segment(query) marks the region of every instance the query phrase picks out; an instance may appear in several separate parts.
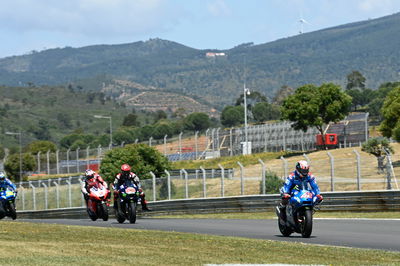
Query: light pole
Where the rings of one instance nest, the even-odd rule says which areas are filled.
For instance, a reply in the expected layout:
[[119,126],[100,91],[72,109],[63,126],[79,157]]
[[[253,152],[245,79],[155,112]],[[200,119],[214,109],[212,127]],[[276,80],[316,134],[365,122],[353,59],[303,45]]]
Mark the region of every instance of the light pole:
[[110,143],[112,146],[112,117],[110,116],[94,115],[95,118],[99,118],[108,119],[110,120]]
[[249,154],[248,145],[248,138],[247,121],[247,96],[245,95],[250,95],[250,92],[248,88],[246,88],[245,82],[243,87],[244,103],[244,117],[245,129],[244,127],[245,133],[245,140],[246,154]]
[[19,137],[19,179],[21,182],[22,178],[22,151],[21,138],[21,134],[22,136],[21,132],[5,132],[6,135],[18,135]]

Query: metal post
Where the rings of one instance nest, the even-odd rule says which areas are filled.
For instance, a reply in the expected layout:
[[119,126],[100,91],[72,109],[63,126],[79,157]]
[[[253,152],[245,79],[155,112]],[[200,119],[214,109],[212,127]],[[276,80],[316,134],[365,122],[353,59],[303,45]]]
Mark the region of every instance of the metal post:
[[169,171],[165,170],[163,171],[166,173],[167,177],[167,184],[168,196],[168,200],[171,200],[171,177]]
[[155,174],[151,171],[150,172],[151,177],[152,175],[152,179],[153,193],[153,200],[155,203],[156,199],[156,178]]
[[47,186],[43,181],[42,184],[44,187],[45,192],[44,194],[45,204],[45,208],[43,209],[47,210],[48,208],[48,188]]
[[57,175],[60,174],[60,170],[59,159],[59,150],[56,150],[56,171]]
[[40,158],[41,151],[40,150],[37,154],[37,160],[38,170],[38,174],[40,174],[41,163]]
[[261,172],[262,188],[262,193],[263,195],[266,194],[266,170],[265,163],[260,159],[258,159],[258,161],[261,165],[262,167]]
[[365,141],[369,140],[368,139],[368,128],[369,130],[368,124],[368,120],[369,114],[367,111],[365,118]]
[[137,144],[139,140],[140,139],[135,139],[135,144]]
[[183,132],[182,131],[179,135],[179,161],[183,160],[182,159],[182,136]]
[[233,134],[233,130],[231,127],[230,132],[230,156],[233,156],[233,139],[232,132]]
[[200,167],[201,172],[202,170],[203,178],[203,197],[205,198],[207,197],[206,178],[206,172],[204,168],[202,167]]
[[309,165],[311,164],[311,161],[309,157],[304,153],[303,152],[303,156],[306,160]]
[[60,199],[59,190],[59,186],[57,182],[53,181],[54,186],[55,184],[56,190],[56,204],[58,210],[60,207]]
[[22,189],[22,210],[25,210],[25,188],[20,184],[19,188]]
[[149,139],[149,146],[151,147],[152,146],[152,142],[153,138],[152,135]]
[[36,190],[34,186],[32,185],[34,184],[29,183],[29,185],[32,189],[33,206],[33,210],[36,210]]
[[102,148],[100,144],[99,144],[97,148],[97,159],[100,160],[102,153]]
[[87,146],[86,151],[86,169],[89,169],[90,161],[90,157],[89,150],[90,146]]
[[215,147],[215,139],[214,137],[215,129],[214,127],[211,131],[212,146],[212,155],[214,159],[215,157],[214,158]]
[[79,165],[79,152],[80,148],[79,146],[76,150],[76,168],[78,174],[80,172]]
[[68,181],[67,179],[66,182],[68,185],[68,193],[69,203],[69,207],[72,207],[72,198],[71,183],[71,176]]
[[239,162],[236,163],[239,165],[240,169],[240,174],[241,190],[241,195],[244,195],[244,171],[243,167],[244,168],[242,164]]
[[284,176],[283,178],[286,178],[288,175],[288,171],[287,160],[282,156],[279,158],[282,160],[283,164],[283,168]]
[[330,159],[331,173],[331,190],[333,193],[334,189],[334,158],[330,152],[327,152],[328,155]]
[[70,173],[69,164],[69,159],[70,147],[67,151],[67,155],[66,153],[67,159],[66,158],[67,161],[67,173],[69,174]]
[[199,159],[198,158],[198,135],[199,131],[196,131],[195,134],[195,160]]
[[218,158],[220,155],[220,143],[219,132],[221,128],[217,128],[216,133],[217,141],[216,139],[217,146]]
[[248,136],[247,119],[247,98],[246,96],[248,92],[250,94],[248,89],[246,89],[246,87],[245,82],[243,88],[244,102],[244,120],[245,126],[244,124],[245,136],[246,154],[249,154]]
[[181,173],[182,171],[185,177],[185,199],[188,199],[189,197],[188,182],[188,174],[186,170],[185,169],[181,169]]
[[168,135],[165,135],[164,138],[164,156],[168,155],[167,154],[167,139]]
[[357,188],[360,192],[361,188],[361,183],[360,185],[361,177],[360,158],[360,153],[359,155],[358,151],[354,150],[352,151],[356,154],[357,168]]
[[399,189],[398,183],[395,175],[393,166],[391,156],[391,154],[389,150],[385,148],[384,151],[386,153],[387,161],[386,165],[387,175],[387,188],[388,190],[392,189],[391,182],[392,177],[394,178],[395,184],[397,189]]
[[46,154],[47,164],[47,174],[50,175],[50,150],[48,150]]
[[224,168],[221,164],[218,164],[219,169],[220,167],[221,173],[221,197],[224,197],[224,180],[225,176],[223,175],[225,175]]

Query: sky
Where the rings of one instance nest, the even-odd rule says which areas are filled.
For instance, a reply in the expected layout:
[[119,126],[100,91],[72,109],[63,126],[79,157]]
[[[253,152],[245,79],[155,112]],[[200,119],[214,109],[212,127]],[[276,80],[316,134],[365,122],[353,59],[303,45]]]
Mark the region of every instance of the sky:
[[159,38],[177,42],[193,48],[202,49],[228,49],[243,43],[252,42],[256,44],[264,43],[299,34],[301,27],[299,20],[303,19],[308,22],[303,24],[303,33],[348,23],[381,17],[400,12],[400,0],[61,0],[0,0],[0,58],[58,47],[79,47],[98,44],[115,44],[145,41],[151,38]]

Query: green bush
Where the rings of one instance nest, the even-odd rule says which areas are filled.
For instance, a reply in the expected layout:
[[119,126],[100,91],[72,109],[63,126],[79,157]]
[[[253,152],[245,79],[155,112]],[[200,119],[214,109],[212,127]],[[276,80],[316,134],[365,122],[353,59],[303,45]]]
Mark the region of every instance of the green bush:
[[124,147],[111,150],[106,153],[100,167],[100,172],[105,179],[109,182],[113,181],[115,176],[120,172],[121,165],[126,163],[130,165],[133,172],[137,174],[142,179],[147,179],[151,178],[150,171],[152,171],[157,177],[164,176],[164,170],[168,170],[171,168],[170,161],[154,148],[144,144],[129,144]]
[[[19,176],[20,166],[20,160],[19,153],[15,153],[7,157],[6,161],[4,165],[4,168],[10,179],[12,179],[16,181],[20,181],[23,179]],[[36,162],[35,157],[28,153],[23,153],[21,158],[22,164],[22,176],[24,176],[24,172],[29,171],[33,171],[36,167]]]
[[[277,174],[271,171],[266,171],[266,176],[265,174],[266,182],[265,180],[266,193],[272,194],[279,193],[280,188],[283,186],[283,182],[282,179],[277,176]],[[260,193],[262,193],[262,182],[260,182]]]

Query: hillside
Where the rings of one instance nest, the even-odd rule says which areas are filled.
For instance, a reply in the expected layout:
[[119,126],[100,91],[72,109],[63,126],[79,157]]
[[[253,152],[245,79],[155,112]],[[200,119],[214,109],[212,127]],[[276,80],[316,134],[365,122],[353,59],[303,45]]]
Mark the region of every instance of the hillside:
[[[26,55],[0,59],[0,83],[10,85],[25,84],[29,82],[36,84],[70,84],[80,85],[87,90],[101,90],[118,80],[133,82],[147,88],[154,88],[158,91],[163,91],[184,94],[209,103],[221,110],[222,104],[231,104],[241,93],[244,75],[249,88],[262,92],[269,97],[283,85],[295,87],[308,83],[336,82],[344,86],[346,75],[353,70],[359,70],[367,79],[367,86],[373,88],[386,81],[395,81],[399,79],[400,65],[400,52],[398,48],[400,44],[400,13],[389,16],[340,26],[303,34],[260,45],[244,44],[231,49],[222,51],[210,50],[198,50],[170,41],[155,39],[119,45],[99,45],[80,48],[63,48],[51,49]],[[226,56],[206,58],[206,52],[224,52]],[[112,92],[115,98],[123,93],[123,89]]]

